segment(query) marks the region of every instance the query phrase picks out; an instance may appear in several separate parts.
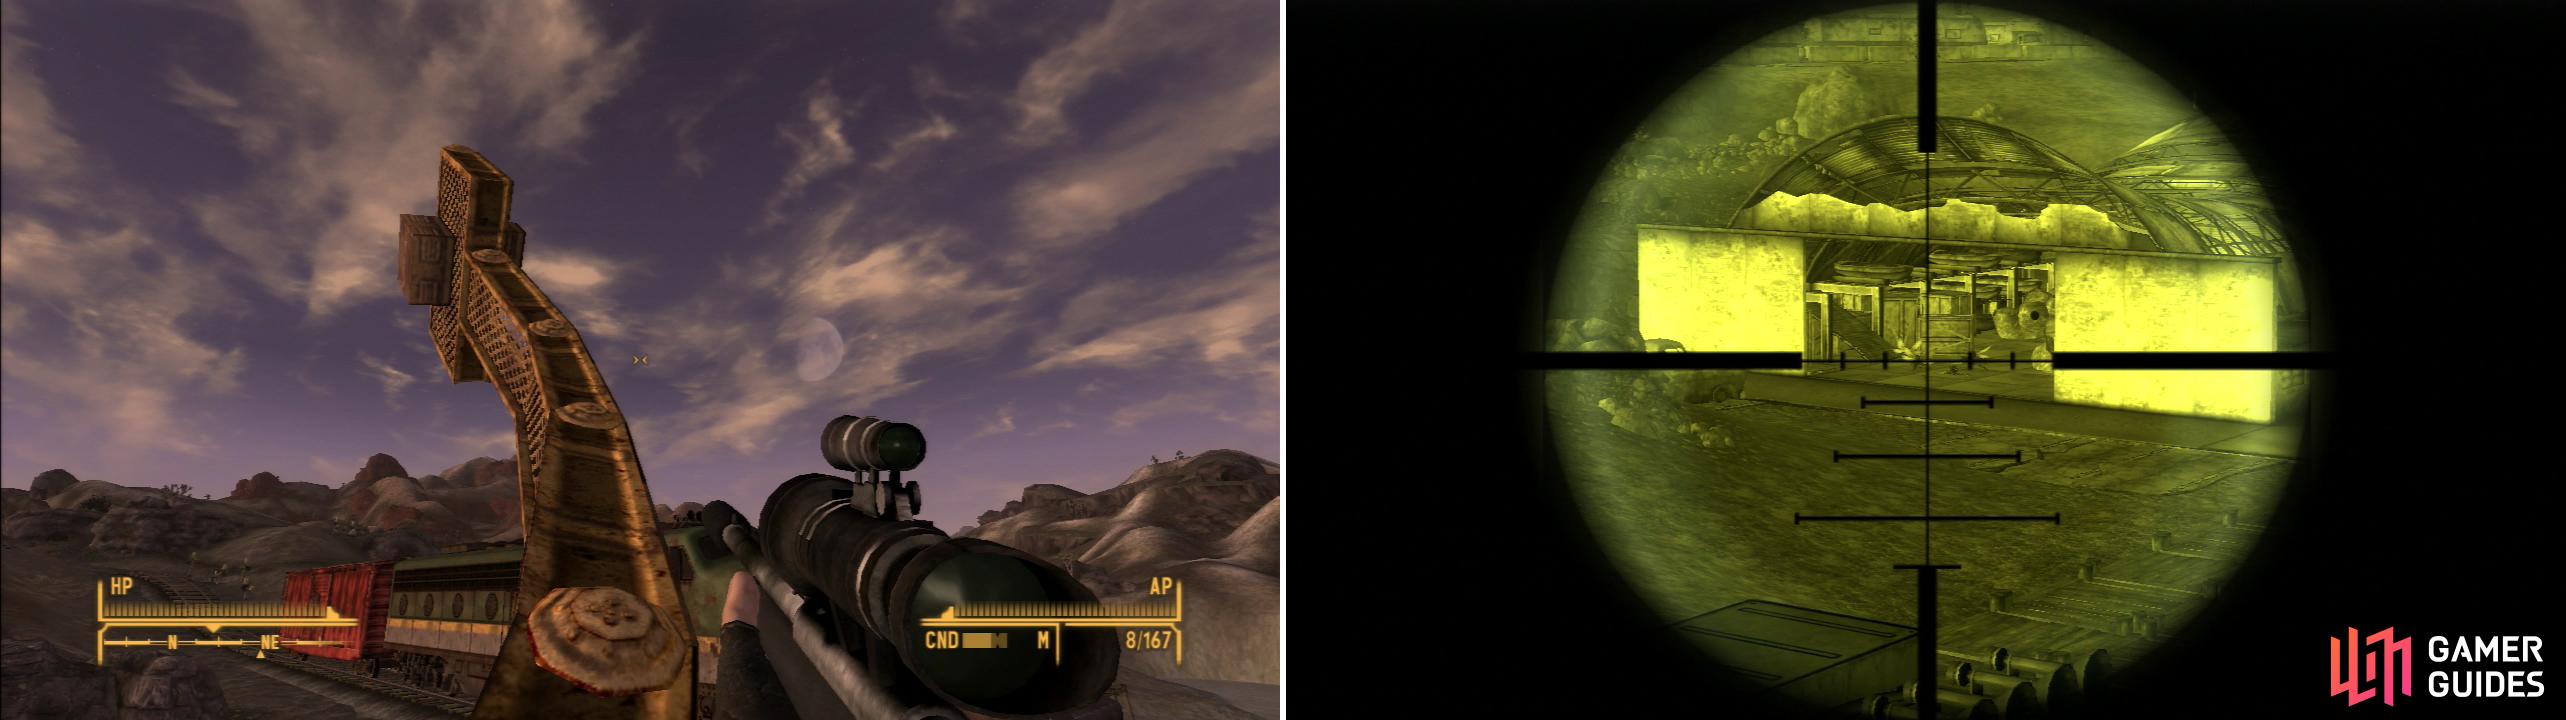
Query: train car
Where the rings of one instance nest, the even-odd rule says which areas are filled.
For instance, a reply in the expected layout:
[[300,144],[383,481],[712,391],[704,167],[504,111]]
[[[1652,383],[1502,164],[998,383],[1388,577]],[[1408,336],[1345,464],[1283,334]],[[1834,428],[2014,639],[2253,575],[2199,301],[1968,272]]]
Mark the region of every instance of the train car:
[[[288,600],[298,587],[307,588],[305,597],[325,597],[344,614],[357,615],[362,606],[365,631],[337,630],[358,637],[359,644],[343,653],[329,647],[295,646],[291,649],[309,656],[364,663],[363,673],[464,700],[479,697],[519,604],[533,601],[517,593],[523,545],[510,543],[391,562],[337,566],[297,572],[289,577]],[[709,718],[718,652],[719,624],[730,575],[741,567],[719,539],[699,526],[664,531],[663,540],[695,640],[698,715]]]
[[518,600],[518,565],[523,553],[522,544],[415,558],[396,564],[391,579],[392,599],[386,633],[388,661],[410,685],[461,698],[477,697],[504,640]]
[[282,597],[287,605],[327,605],[344,616],[364,619],[360,626],[335,628],[294,627],[282,628],[278,634],[285,639],[337,642],[329,646],[299,645],[287,646],[296,652],[341,661],[358,661],[382,656],[385,652],[386,611],[391,600],[391,585],[380,580],[390,575],[392,562],[360,562],[291,573]]

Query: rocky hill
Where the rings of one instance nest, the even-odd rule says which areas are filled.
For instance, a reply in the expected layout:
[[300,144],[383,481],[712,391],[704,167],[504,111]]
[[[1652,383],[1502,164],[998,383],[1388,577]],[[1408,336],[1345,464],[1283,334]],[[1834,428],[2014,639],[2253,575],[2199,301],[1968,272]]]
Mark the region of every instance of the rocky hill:
[[[166,491],[79,478],[61,468],[40,474],[29,489],[0,489],[0,536],[35,541],[88,540],[88,549],[118,555],[162,555],[181,558],[194,551],[209,562],[310,565],[403,558],[436,552],[442,546],[467,542],[521,540],[519,486],[515,459],[473,458],[434,474],[414,476],[393,456],[374,453],[343,486],[285,480],[268,471],[235,481],[228,496],[204,500]],[[663,524],[673,524],[702,505],[691,502],[654,508]]]
[[1279,465],[1246,453],[1219,449],[1198,456],[1144,466],[1115,487],[1091,494],[1054,484],[1030,485],[1021,499],[979,516],[979,524],[959,534],[1006,544],[1057,562],[1107,600],[1141,600],[1152,577],[1169,577],[1184,583],[1188,660],[1180,669],[1168,653],[1128,653],[1125,664],[1158,677],[1265,683],[1279,683],[1279,537],[1281,506]]
[[326,485],[306,482],[284,482],[271,472],[262,472],[238,481],[229,496],[222,498],[221,502],[289,522],[298,522],[329,519],[337,492]]
[[434,552],[440,546],[508,532],[518,523],[515,462],[479,458],[453,467],[446,474],[413,479],[392,456],[377,454],[368,458],[349,483],[336,488],[312,482],[289,482],[268,471],[236,481],[229,496],[205,500],[168,491],[79,478],[60,468],[40,474],[28,490],[8,489],[0,497],[0,536],[33,541],[87,540],[88,550],[115,555],[205,556],[209,562],[310,565],[371,559],[393,559]]

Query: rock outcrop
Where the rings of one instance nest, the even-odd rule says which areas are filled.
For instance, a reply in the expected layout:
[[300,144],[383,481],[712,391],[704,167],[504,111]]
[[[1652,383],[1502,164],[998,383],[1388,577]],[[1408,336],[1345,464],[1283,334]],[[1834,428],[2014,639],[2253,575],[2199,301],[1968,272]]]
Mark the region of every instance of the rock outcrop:
[[38,474],[31,484],[30,491],[36,499],[43,500],[80,482],[74,475],[64,469],[53,469]]
[[38,639],[11,638],[0,641],[0,717],[10,720],[42,718],[56,720],[113,720],[117,715],[118,700],[114,675],[108,668],[97,666],[85,658]]
[[190,551],[216,545],[241,533],[242,524],[223,514],[206,509],[220,506],[209,502],[164,502],[135,503],[115,508],[99,518],[92,527],[90,550],[124,554],[183,555]]
[[1615,352],[1635,352],[1647,349],[1647,342],[1627,324],[1601,318],[1591,317],[1580,319],[1555,319],[1549,322],[1550,349],[1554,351]]
[[131,488],[100,480],[85,480],[51,496],[47,501],[51,507],[81,509],[104,514],[122,507],[141,505],[190,508],[202,513],[226,519],[242,527],[270,527],[289,524],[254,510],[220,502],[179,496],[153,489]]
[[216,675],[197,658],[170,651],[128,652],[113,659],[120,682],[123,711],[119,720],[225,720],[229,716],[228,705]]
[[380,480],[393,477],[407,478],[408,473],[397,460],[386,454],[377,453],[369,457],[365,463],[349,483],[341,488],[339,512],[350,517],[364,517],[372,510],[377,499],[377,492],[373,486]]
[[102,513],[73,509],[41,509],[33,511],[11,515],[0,521],[0,534],[10,539],[36,541],[87,540],[90,536],[91,529]]
[[1612,426],[1641,436],[1712,449],[1732,448],[1736,442],[1729,428],[1697,418],[1691,407],[1739,399],[1745,387],[1745,374],[1738,371],[1643,371],[1623,377],[1599,377],[1586,386],[1603,396],[1595,400],[1596,407],[1609,415]]
[[351,482],[355,484],[364,484],[384,478],[393,477],[408,477],[409,474],[397,460],[387,454],[377,453],[370,456]]
[[[443,491],[429,491],[412,478],[396,475],[375,478],[346,495],[341,507],[352,507],[355,500],[364,499],[370,501],[353,517],[364,527],[375,530],[415,529],[437,543],[463,542],[487,531],[474,526],[476,520],[486,525],[502,520],[514,521],[514,487],[496,485]],[[503,517],[492,512],[494,506],[506,508],[510,514]],[[499,495],[506,490],[505,502],[495,502],[489,496]],[[389,461],[388,456],[376,455],[377,461]],[[383,463],[369,462],[370,469]]]
[[337,492],[324,485],[306,482],[285,482],[272,473],[262,472],[237,482],[231,494],[219,501],[290,523],[327,519],[336,505]]
[[42,500],[36,499],[32,492],[15,488],[0,488],[0,519],[21,512],[48,509],[49,505]]

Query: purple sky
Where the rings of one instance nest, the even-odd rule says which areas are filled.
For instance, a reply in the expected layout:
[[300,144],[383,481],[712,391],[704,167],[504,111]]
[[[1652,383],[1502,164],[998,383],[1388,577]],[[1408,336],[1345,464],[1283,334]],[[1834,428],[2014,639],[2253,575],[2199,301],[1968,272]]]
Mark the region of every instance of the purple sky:
[[[488,383],[447,384],[425,333],[426,308],[403,304],[394,282],[396,214],[432,212],[437,148],[453,142],[477,147],[517,181],[513,218],[528,228],[527,269],[582,331],[631,423],[656,502],[725,499],[749,509],[791,474],[826,471],[815,441],[830,416],[868,413],[919,424],[933,451],[919,473],[926,517],[951,530],[1036,483],[1107,488],[1156,455],[1230,447],[1279,461],[1279,21],[1273,4],[1193,1],[754,3],[602,2],[255,2],[197,7],[81,0],[7,0],[0,287],[0,481],[19,488],[48,467],[135,486],[185,481],[220,495],[255,471],[338,487],[375,451],[395,455],[416,475],[511,449],[505,412]],[[814,317],[833,322],[847,338],[845,362],[821,382],[798,377],[793,332]]]

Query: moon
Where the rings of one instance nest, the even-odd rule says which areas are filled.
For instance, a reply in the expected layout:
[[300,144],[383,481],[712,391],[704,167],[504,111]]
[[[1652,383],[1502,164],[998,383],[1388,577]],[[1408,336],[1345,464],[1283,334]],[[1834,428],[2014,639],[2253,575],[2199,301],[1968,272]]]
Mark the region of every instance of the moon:
[[814,317],[805,322],[793,333],[797,375],[806,382],[818,382],[826,379],[836,371],[842,362],[846,351],[844,338],[838,329],[828,320]]

